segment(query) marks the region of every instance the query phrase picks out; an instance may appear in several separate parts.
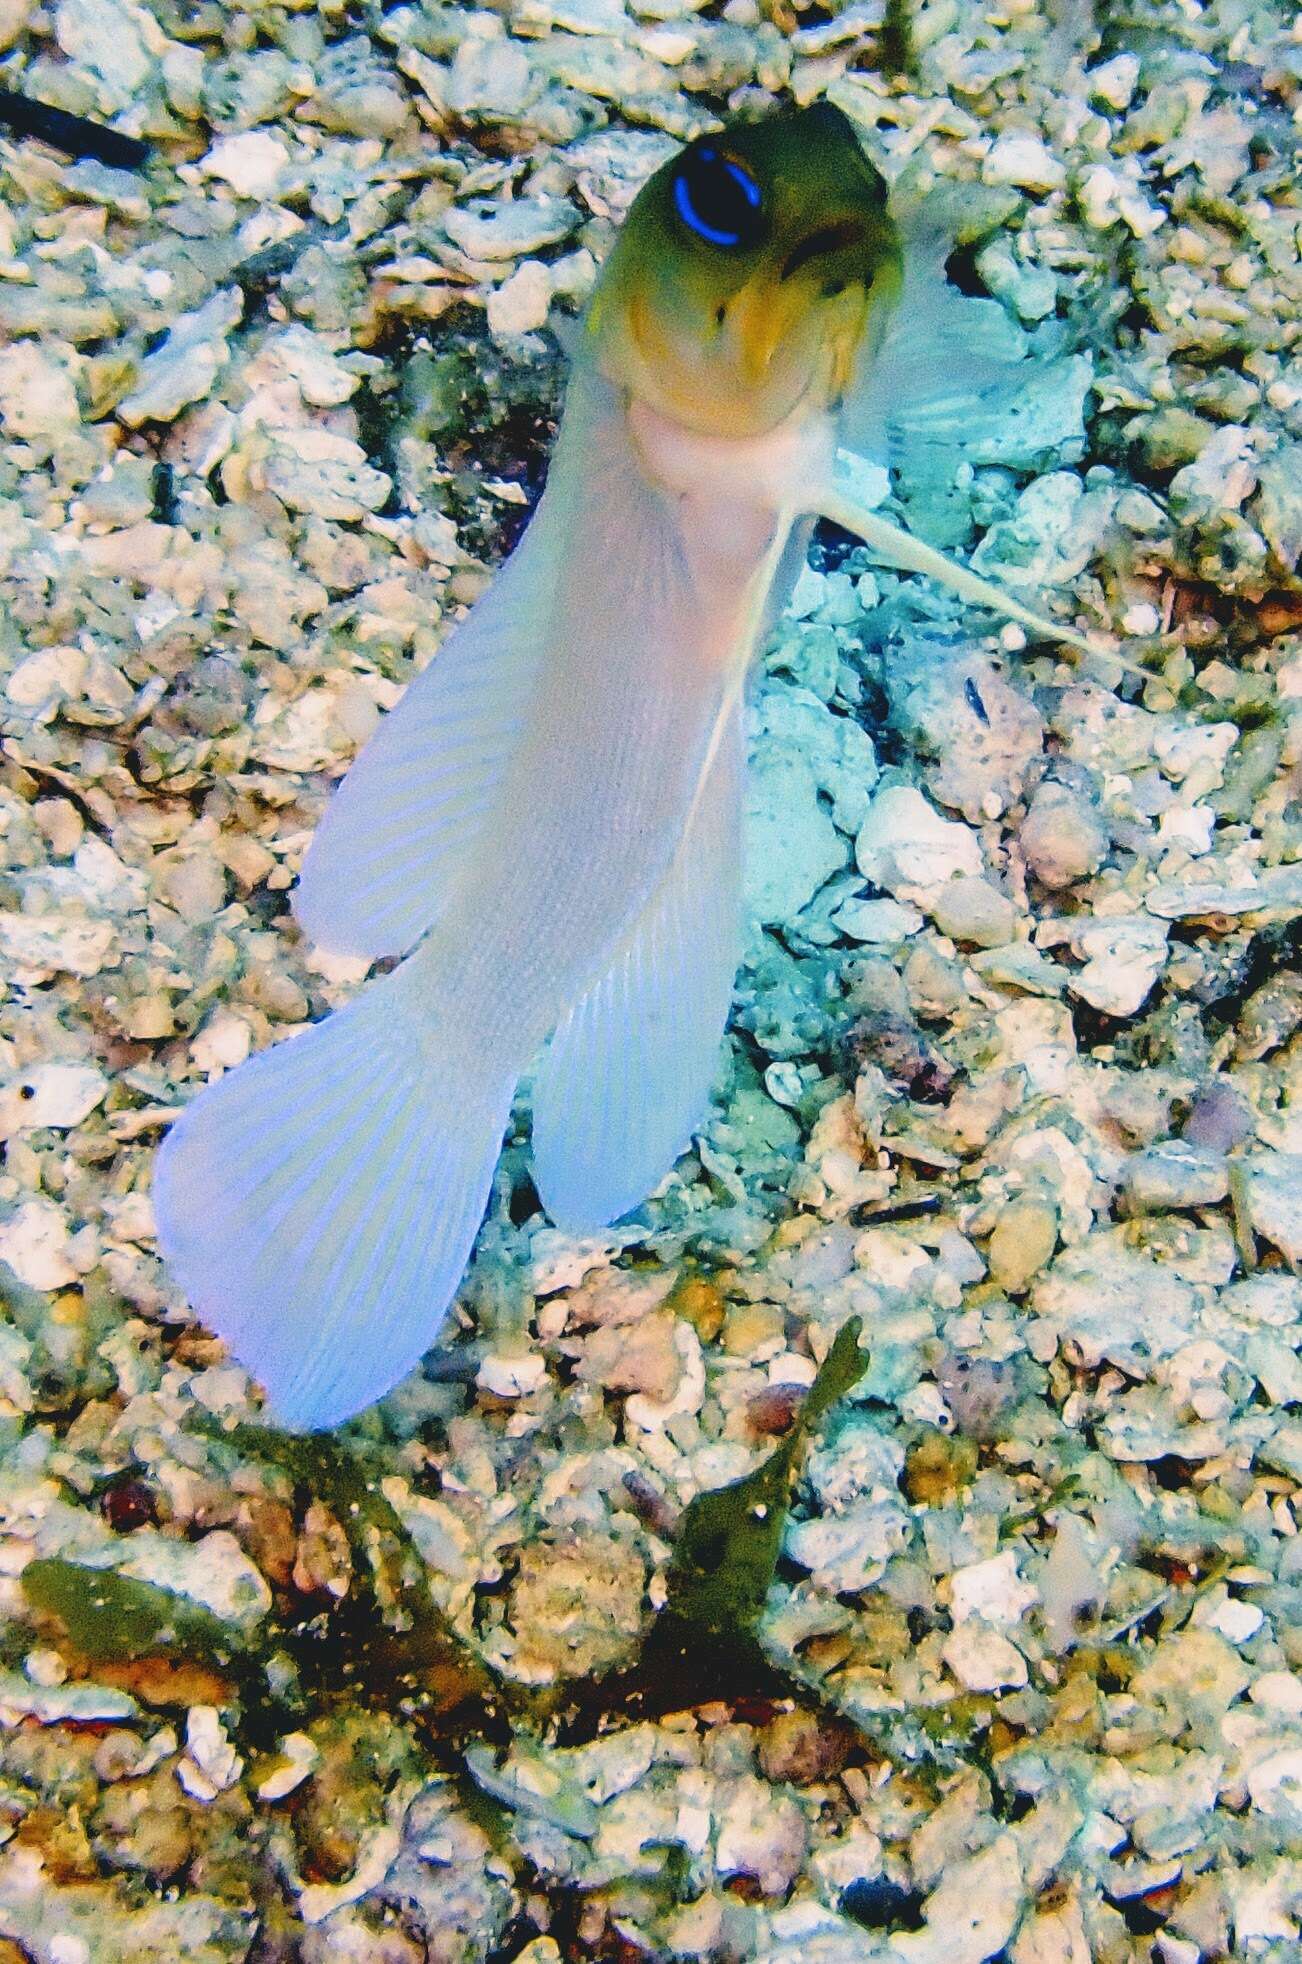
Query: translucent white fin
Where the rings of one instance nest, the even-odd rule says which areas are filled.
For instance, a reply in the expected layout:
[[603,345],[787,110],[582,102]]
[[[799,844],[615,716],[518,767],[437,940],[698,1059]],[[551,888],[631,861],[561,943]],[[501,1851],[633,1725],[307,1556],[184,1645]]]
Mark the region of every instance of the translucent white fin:
[[514,1085],[476,1060],[477,1071],[443,1065],[410,1010],[409,978],[401,969],[314,1028],[255,1057],[202,1093],[171,1128],[157,1157],[153,1192],[159,1247],[198,1315],[266,1388],[274,1420],[309,1430],[337,1424],[384,1394],[411,1369],[437,1336],[481,1223]]
[[1093,643],[1077,630],[1038,614],[994,584],[978,576],[832,486],[817,497],[816,511],[861,539],[880,561],[896,568],[926,575],[971,603],[988,608],[1028,629],[1038,639],[1059,643],[1086,655],[1103,658],[1132,674],[1148,679],[1148,671],[1119,655],[1110,645]]
[[841,440],[849,449],[891,467],[900,482],[938,478],[953,468],[980,434],[1004,416],[1028,377],[1024,335],[996,301],[965,296],[948,281],[944,266],[954,238],[940,198],[932,198],[913,219],[904,219],[904,283],[885,332],[878,344],[867,342],[840,416]]
[[407,952],[440,916],[455,888],[525,724],[539,661],[538,619],[547,613],[554,579],[557,528],[546,508],[540,508],[519,545],[486,592],[382,721],[335,793],[309,847],[291,905],[307,938],[333,952],[374,956]]
[[584,1232],[607,1224],[643,1201],[686,1148],[706,1113],[740,956],[740,842],[743,739],[740,703],[729,710],[677,855],[605,974],[578,1001],[556,1031],[536,1076],[533,1097],[534,1180],[550,1218],[570,1232]]

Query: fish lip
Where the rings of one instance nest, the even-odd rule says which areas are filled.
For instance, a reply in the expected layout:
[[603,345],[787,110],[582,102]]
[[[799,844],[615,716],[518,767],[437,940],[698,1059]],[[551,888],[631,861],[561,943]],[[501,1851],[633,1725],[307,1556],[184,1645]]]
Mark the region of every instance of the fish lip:
[[[807,365],[803,381],[794,396],[782,402],[763,426],[746,432],[747,438],[769,435],[806,406],[818,385],[823,364],[816,361]],[[641,365],[652,378],[664,363],[664,353],[656,347],[644,318],[645,310],[636,297],[625,310],[629,334]],[[668,410],[663,393],[653,388],[649,391],[638,389],[635,379],[627,384],[630,395],[684,428],[717,435],[718,431],[684,420],[679,404]],[[757,398],[761,391],[759,382],[747,385],[747,392]]]

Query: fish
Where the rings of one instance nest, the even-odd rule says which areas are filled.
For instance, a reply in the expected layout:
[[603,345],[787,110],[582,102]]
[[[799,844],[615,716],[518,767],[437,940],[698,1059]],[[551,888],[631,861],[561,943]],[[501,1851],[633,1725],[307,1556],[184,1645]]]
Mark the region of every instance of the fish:
[[577,330],[565,403],[544,492],[514,552],[362,749],[326,807],[290,901],[307,940],[338,954],[399,960],[340,1009],[223,1075],[188,1103],[159,1146],[152,1195],[160,1254],[194,1310],[263,1387],[269,1412],[286,1429],[326,1430],[363,1411],[406,1376],[438,1338],[472,1254],[518,1087],[531,1074],[533,1183],[551,1221],[575,1235],[598,1231],[647,1200],[706,1119],[741,953],[745,683],[757,646],[791,592],[817,516],[835,519],[889,564],[929,576],[1023,623],[1036,637],[1091,648],[1077,629],[1039,616],[862,504],[845,469],[847,449],[893,439],[896,460],[961,421],[965,371],[974,397],[1002,386],[943,267],[943,246],[920,231],[912,253],[890,208],[887,185],[840,110],[821,104],[701,135],[654,172],[631,205]]

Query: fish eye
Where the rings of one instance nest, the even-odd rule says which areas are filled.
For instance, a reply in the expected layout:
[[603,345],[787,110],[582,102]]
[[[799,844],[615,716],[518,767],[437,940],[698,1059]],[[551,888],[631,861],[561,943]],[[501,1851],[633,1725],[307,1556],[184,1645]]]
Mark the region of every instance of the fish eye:
[[723,153],[714,144],[706,144],[688,152],[671,182],[675,209],[681,222],[696,236],[724,250],[756,245],[763,231],[763,201],[760,186],[749,170],[734,158]]

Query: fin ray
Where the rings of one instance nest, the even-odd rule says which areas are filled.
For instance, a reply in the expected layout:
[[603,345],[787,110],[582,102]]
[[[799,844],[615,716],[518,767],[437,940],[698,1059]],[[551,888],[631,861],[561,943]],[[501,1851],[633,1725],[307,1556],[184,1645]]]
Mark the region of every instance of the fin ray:
[[734,704],[702,784],[684,839],[670,867],[604,974],[582,996],[556,1031],[534,1082],[533,1158],[538,1191],[553,1221],[574,1232],[602,1226],[641,1203],[684,1151],[706,1112],[740,957],[740,852],[742,737],[740,704]]
[[474,1074],[435,1057],[415,1025],[398,970],[323,1022],[259,1055],[206,1090],[174,1124],[158,1154],[153,1195],[160,1248],[198,1314],[266,1388],[277,1421],[307,1429],[337,1424],[390,1389],[433,1343],[459,1283],[485,1209],[514,1086],[513,1072],[492,1072],[479,1057]]
[[[556,527],[541,506],[515,553],[381,723],[336,789],[306,854],[290,904],[307,938],[332,952],[376,956],[406,953],[445,909],[524,725],[541,649],[532,627],[554,576]],[[399,890],[384,906],[375,904],[376,891]]]

